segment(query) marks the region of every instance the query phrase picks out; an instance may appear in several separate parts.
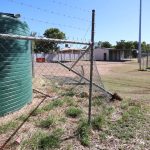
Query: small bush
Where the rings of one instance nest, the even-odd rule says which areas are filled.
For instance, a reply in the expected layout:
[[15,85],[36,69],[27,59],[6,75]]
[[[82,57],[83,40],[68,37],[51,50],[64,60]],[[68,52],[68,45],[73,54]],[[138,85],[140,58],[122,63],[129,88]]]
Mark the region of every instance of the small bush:
[[48,136],[47,134],[42,132],[43,131],[40,131],[36,132],[36,133],[32,135],[32,137],[22,142],[21,147],[21,149],[30,149],[37,150],[39,146],[39,141],[44,138]]
[[49,117],[46,119],[42,120],[37,124],[41,127],[44,128],[48,128],[52,125],[54,124],[54,118],[53,117]]
[[66,115],[73,118],[79,117],[81,115],[82,111],[81,109],[75,107],[71,107],[67,110],[66,111]]
[[42,149],[48,149],[51,148],[49,149],[58,148],[60,147],[61,139],[60,139],[63,133],[64,132],[60,129],[56,129],[58,130],[53,131],[52,134],[41,139],[40,138],[39,144],[39,148]]
[[104,125],[105,121],[105,119],[104,115],[98,115],[100,116],[96,116],[92,121],[92,125],[93,129],[100,130],[101,130],[103,125]]
[[47,111],[51,110],[56,107],[59,107],[63,105],[64,101],[63,101],[59,99],[57,100],[56,100],[52,102],[51,102],[47,105],[42,108],[46,111]]
[[21,149],[30,149],[37,150],[39,149],[42,150],[40,149],[45,150],[50,149],[59,148],[60,146],[61,139],[60,139],[63,133],[64,132],[60,129],[57,129],[54,131],[49,135],[41,131],[39,131],[34,134],[33,134],[31,138],[24,141],[23,141],[21,145]]
[[77,131],[78,138],[82,145],[85,146],[89,146],[90,144],[90,127],[87,122],[86,120],[81,120],[83,121],[80,121]]

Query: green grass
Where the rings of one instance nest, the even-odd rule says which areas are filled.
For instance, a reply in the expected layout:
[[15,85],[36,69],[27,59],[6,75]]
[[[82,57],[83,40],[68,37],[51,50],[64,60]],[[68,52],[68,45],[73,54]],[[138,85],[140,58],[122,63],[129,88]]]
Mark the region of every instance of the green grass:
[[45,137],[41,139],[40,138],[39,144],[39,148],[42,149],[49,149],[60,148],[61,139],[60,139],[63,133],[64,132],[60,129],[58,129],[54,131],[51,133],[51,135]]
[[99,115],[95,117],[92,121],[92,125],[93,129],[100,130],[101,130],[103,126],[105,123],[105,116],[103,115]]
[[32,114],[32,116],[36,116],[44,112],[44,109],[40,108],[37,108]]
[[62,117],[57,120],[60,122],[65,123],[67,120],[67,118],[63,117]]
[[35,135],[34,133],[31,138],[28,139],[23,141],[21,144],[21,149],[27,149],[38,150],[40,145],[39,144],[41,139],[42,139],[48,136],[47,134],[41,131],[37,131],[36,133],[35,131]]
[[112,134],[118,138],[122,140],[129,140],[135,137],[136,131],[140,129],[144,123],[145,122],[145,118],[143,113],[140,107],[136,106],[128,106],[127,110],[124,111],[121,118],[115,122],[114,123],[110,123],[109,126]]
[[42,120],[37,123],[39,127],[44,128],[48,128],[56,123],[55,122],[54,116],[50,116],[47,118]]
[[86,120],[81,120],[79,123],[78,127],[77,132],[78,139],[83,146],[89,146],[90,144],[90,127],[87,122]]
[[68,96],[64,96],[63,101],[69,106],[75,106],[75,102],[74,98]]
[[72,90],[68,90],[66,91],[63,93],[62,92],[62,96],[67,96],[72,97],[77,94]]
[[63,106],[64,102],[63,100],[59,99],[57,100],[55,100],[51,102],[47,105],[46,105],[42,108],[46,111],[49,111],[53,109],[54,108]]
[[18,122],[14,121],[11,121],[5,124],[2,124],[0,127],[0,134],[2,134],[10,131],[15,129],[18,125]]
[[66,113],[67,116],[74,118],[79,117],[81,115],[82,111],[81,109],[75,107],[71,107],[67,109],[65,113]]
[[17,118],[17,120],[22,121],[24,121],[28,116],[29,115],[24,115],[24,114],[20,116]]
[[26,140],[22,142],[21,147],[23,149],[27,149],[40,150],[44,150],[51,149],[60,148],[61,138],[61,137],[63,133],[62,129],[58,129],[54,130],[49,136],[47,133],[40,131],[39,131],[34,134],[33,134],[31,138]]

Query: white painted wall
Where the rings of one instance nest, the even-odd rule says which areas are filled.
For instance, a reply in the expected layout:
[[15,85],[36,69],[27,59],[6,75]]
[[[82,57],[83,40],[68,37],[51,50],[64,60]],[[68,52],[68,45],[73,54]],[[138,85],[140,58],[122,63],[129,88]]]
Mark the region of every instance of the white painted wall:
[[104,54],[105,52],[107,56],[106,59],[108,62],[109,58],[109,50],[108,49],[96,48],[94,51],[94,60],[100,60],[104,61]]

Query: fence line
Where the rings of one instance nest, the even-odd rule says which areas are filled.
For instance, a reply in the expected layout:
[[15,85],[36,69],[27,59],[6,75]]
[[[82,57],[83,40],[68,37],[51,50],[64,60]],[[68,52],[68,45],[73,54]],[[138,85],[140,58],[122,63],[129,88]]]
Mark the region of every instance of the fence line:
[[1,39],[2,38],[9,39],[13,39],[28,40],[42,41],[49,42],[64,43],[75,44],[86,45],[90,45],[90,43],[84,42],[75,41],[67,40],[56,39],[48,38],[42,37],[44,38],[40,37],[26,36],[17,35],[9,34],[0,34]]

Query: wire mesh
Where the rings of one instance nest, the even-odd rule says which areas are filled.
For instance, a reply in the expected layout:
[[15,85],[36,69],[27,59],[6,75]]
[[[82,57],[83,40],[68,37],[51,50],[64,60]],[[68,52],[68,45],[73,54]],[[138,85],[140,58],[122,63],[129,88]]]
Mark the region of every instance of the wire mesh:
[[148,52],[142,53],[141,63],[142,69],[143,70],[147,70],[145,69],[149,70],[150,68],[150,52],[146,51]]
[[[51,110],[50,105],[54,99],[59,101],[73,98],[76,103],[76,107],[80,108],[84,113],[84,114],[87,119],[89,103],[88,105],[89,94],[90,72],[90,49],[84,46],[84,44],[87,45],[89,44],[76,41],[72,41],[73,47],[66,47],[67,41],[63,41],[59,40],[33,37],[33,39],[30,37],[15,35],[10,34],[6,36],[5,34],[0,34],[0,49],[4,51],[9,54],[14,49],[13,44],[14,40],[17,43],[21,41],[26,41],[29,45],[30,56],[29,61],[31,65],[29,73],[33,72],[32,73],[32,79],[33,97],[32,102],[30,106],[26,106],[22,109],[7,118],[10,120],[14,118],[17,124],[16,128],[19,124],[17,123],[19,122],[23,123],[12,138],[7,146],[15,148],[14,141],[17,142],[24,139],[30,139],[39,129],[38,125],[34,125],[29,121],[32,120],[37,124],[39,120],[49,117],[49,112],[53,116],[57,112],[60,119],[62,114],[61,112],[66,110],[69,106],[64,106],[60,108],[55,108],[55,112],[46,110]],[[95,62],[94,61],[93,70],[93,81],[92,104],[92,117],[100,113],[105,105],[97,105],[97,103],[107,103],[106,99],[110,99],[110,96],[105,89],[101,79]],[[41,52],[40,49],[37,52],[36,44],[39,40],[45,50],[45,44],[48,51],[47,53]],[[55,50],[51,50],[51,45],[49,48],[49,42],[57,43],[59,48]],[[12,135],[13,130],[6,135],[5,133],[3,139],[0,144],[6,142],[8,135]],[[14,61],[17,66],[17,60],[14,56],[11,61]],[[24,145],[19,145],[25,149],[29,148]],[[1,65],[1,69],[8,67],[7,65],[5,66]],[[12,49],[10,47],[10,41],[12,41]],[[5,55],[5,59],[8,60],[9,55],[7,56]],[[1,53],[0,57],[3,58],[4,54]],[[69,133],[66,130],[66,135],[74,133]],[[21,53],[27,53],[24,49]],[[76,47],[79,42],[80,47]],[[18,79],[14,78],[14,83]],[[67,44],[72,43],[69,40]],[[23,58],[23,62],[27,59]],[[13,56],[17,55],[15,52]],[[24,76],[22,73],[21,75],[23,78]],[[35,107],[37,110],[33,111]],[[42,112],[44,111],[44,117]],[[60,104],[54,104],[57,105],[62,105]],[[32,40],[32,42],[28,41]],[[80,45],[83,44],[83,46]],[[20,51],[17,52],[20,53]],[[25,119],[28,118],[28,120]]]

